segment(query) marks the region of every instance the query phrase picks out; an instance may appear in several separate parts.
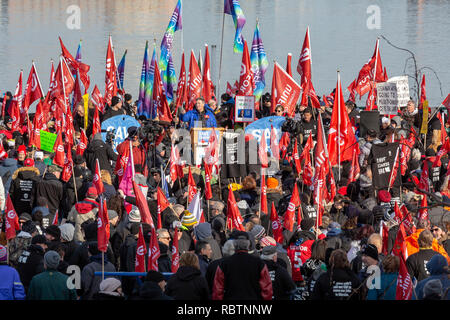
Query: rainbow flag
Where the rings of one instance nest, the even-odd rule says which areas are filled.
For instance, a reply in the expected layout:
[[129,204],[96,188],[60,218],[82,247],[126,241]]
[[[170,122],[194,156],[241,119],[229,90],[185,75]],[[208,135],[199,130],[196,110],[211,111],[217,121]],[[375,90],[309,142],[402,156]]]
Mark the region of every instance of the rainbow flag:
[[255,101],[258,101],[262,95],[263,91],[265,87],[265,78],[264,76],[269,64],[267,59],[262,40],[260,36],[259,29],[259,23],[257,22],[254,34],[251,51],[250,58],[253,72],[254,76],[255,88],[253,93],[255,97]]
[[[166,31],[162,40],[161,45],[161,53],[158,66],[162,75],[165,72],[168,66],[169,61],[171,54],[171,49],[175,32],[182,29],[182,0],[178,0],[178,2],[175,8]],[[165,85],[166,82],[162,76],[162,80]]]
[[144,114],[148,119],[151,115],[152,116],[152,120],[156,116],[156,112],[154,113],[152,109],[152,104],[151,104],[153,93],[153,87],[154,77],[155,65],[157,60],[156,51],[156,47],[154,47],[154,49],[152,57],[147,75],[146,80],[145,90],[144,105]]
[[241,8],[238,0],[224,0],[224,13],[227,14],[232,15],[236,30],[234,44],[234,53],[243,53],[244,41],[242,34],[242,30],[244,25],[246,21],[244,14]]
[[119,64],[117,70],[117,87],[122,90],[124,89],[123,85],[124,81],[125,60],[127,52],[127,50],[126,49]]
[[174,88],[177,84],[176,73],[173,62],[172,56],[171,52],[169,56],[168,67],[165,72],[161,73],[161,77],[166,95],[168,103],[169,104],[173,101],[174,93]]
[[148,53],[148,41],[146,41],[146,43],[143,61],[142,67],[141,76],[139,87],[138,109],[138,115],[144,115],[145,113],[145,104],[144,106],[145,92],[147,75],[149,70]]

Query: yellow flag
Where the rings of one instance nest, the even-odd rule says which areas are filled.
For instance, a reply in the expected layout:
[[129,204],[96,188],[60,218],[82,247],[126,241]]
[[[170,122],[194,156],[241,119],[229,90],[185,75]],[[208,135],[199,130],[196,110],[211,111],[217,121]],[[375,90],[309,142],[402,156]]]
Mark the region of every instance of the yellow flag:
[[88,93],[82,96],[84,103],[84,129],[87,130],[88,118],[88,107],[89,95]]
[[428,102],[426,99],[423,103],[423,115],[422,124],[420,132],[422,134],[427,134],[428,124]]

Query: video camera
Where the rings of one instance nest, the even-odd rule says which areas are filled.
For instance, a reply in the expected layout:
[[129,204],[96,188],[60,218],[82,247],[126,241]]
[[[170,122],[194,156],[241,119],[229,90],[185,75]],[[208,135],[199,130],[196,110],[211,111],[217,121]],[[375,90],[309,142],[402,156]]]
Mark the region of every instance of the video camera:
[[156,138],[157,137],[163,132],[164,128],[160,125],[159,121],[155,121],[155,120],[150,119],[148,120],[143,120],[142,125],[139,130],[139,138],[142,140],[147,140],[151,142],[154,142]]
[[295,136],[297,136],[302,132],[303,126],[301,121],[296,121],[291,118],[287,118],[283,124],[281,128],[282,132],[287,132],[292,135]]

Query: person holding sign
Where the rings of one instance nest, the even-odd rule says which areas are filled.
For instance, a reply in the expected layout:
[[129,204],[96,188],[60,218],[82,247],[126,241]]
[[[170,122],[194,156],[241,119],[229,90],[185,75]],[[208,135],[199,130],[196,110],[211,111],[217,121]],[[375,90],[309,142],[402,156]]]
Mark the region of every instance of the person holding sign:
[[186,112],[183,107],[180,111],[180,120],[184,122],[188,122],[188,130],[195,127],[200,127],[196,122],[201,122],[201,127],[211,128],[212,127],[217,127],[216,119],[213,110],[209,106],[205,104],[204,98],[200,97],[196,99],[195,109]]

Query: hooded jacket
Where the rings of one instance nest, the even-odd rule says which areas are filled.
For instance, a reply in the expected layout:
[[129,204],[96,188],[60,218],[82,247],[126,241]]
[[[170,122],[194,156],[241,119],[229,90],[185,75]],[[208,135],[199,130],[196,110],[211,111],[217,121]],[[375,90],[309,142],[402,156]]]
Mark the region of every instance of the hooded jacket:
[[[180,120],[184,122],[188,122],[188,130],[195,127],[195,122],[200,120],[200,113],[198,112],[196,108],[193,108],[195,109],[189,111],[184,114],[180,114]],[[203,127],[211,128],[212,127],[217,127],[217,124],[214,112],[206,103],[204,106],[204,112],[205,124]]]
[[[95,294],[100,291],[100,284],[102,280],[101,275],[96,277],[95,272],[102,272],[102,261],[101,254],[90,257],[91,262],[83,268],[81,275],[81,287],[83,291],[82,300],[91,300]],[[104,268],[104,272],[116,272],[114,265],[109,261],[105,255]]]
[[67,220],[71,222],[75,223],[75,227],[74,236],[73,240],[82,242],[85,240],[82,234],[81,228],[81,224],[86,221],[90,219],[96,220],[96,215],[98,211],[98,204],[94,199],[87,198],[75,204],[72,208],[68,215]]
[[44,249],[40,246],[36,244],[32,244],[25,250],[24,250],[18,260],[17,270],[18,270],[20,277],[25,288],[27,290],[30,283],[33,277],[38,274],[44,271]]
[[[415,253],[419,251],[418,238],[420,234],[424,229],[419,229],[414,233],[412,234],[405,239],[408,256],[410,256]],[[443,246],[439,244],[437,240],[434,237],[432,244],[432,249],[446,258],[448,263],[450,263],[450,259],[447,253],[443,247]]]
[[196,268],[189,266],[181,266],[173,276],[169,280],[166,287],[165,294],[172,297],[176,300],[209,300],[209,291],[207,283],[205,278],[201,274],[200,270]]
[[92,140],[88,145],[85,151],[84,156],[86,160],[86,164],[89,169],[93,172],[95,172],[96,160],[97,158],[99,161],[100,169],[109,171],[111,174],[113,171],[110,162],[110,160],[116,161],[118,156],[112,149],[111,146],[102,141],[101,133],[97,133]]
[[449,272],[445,270],[446,266],[448,271],[448,264],[445,258],[441,255],[436,255],[427,263],[426,267],[430,274],[428,278],[418,282],[418,283],[415,289],[415,294],[412,295],[412,300],[419,300],[423,299],[423,289],[426,283],[432,280],[438,279],[442,284],[444,293],[447,289],[447,296],[443,299],[450,300],[450,290],[448,290],[450,287],[450,281],[448,273]]
[[273,290],[273,300],[289,300],[291,294],[296,287],[295,283],[289,275],[286,269],[281,266],[277,263],[271,260],[264,260],[264,262],[268,268],[269,274],[272,282]]
[[23,213],[30,213],[32,209],[34,201],[35,196],[35,192],[36,186],[39,180],[39,170],[34,167],[21,167],[15,171],[12,177],[12,182],[9,190],[14,207],[16,211],[19,216]]
[[63,186],[61,181],[52,173],[47,172],[44,177],[36,186],[36,192],[35,197],[36,199],[42,196],[42,197],[47,198],[48,202],[48,207],[51,214],[55,214],[56,210],[60,208],[60,205],[63,198]]

